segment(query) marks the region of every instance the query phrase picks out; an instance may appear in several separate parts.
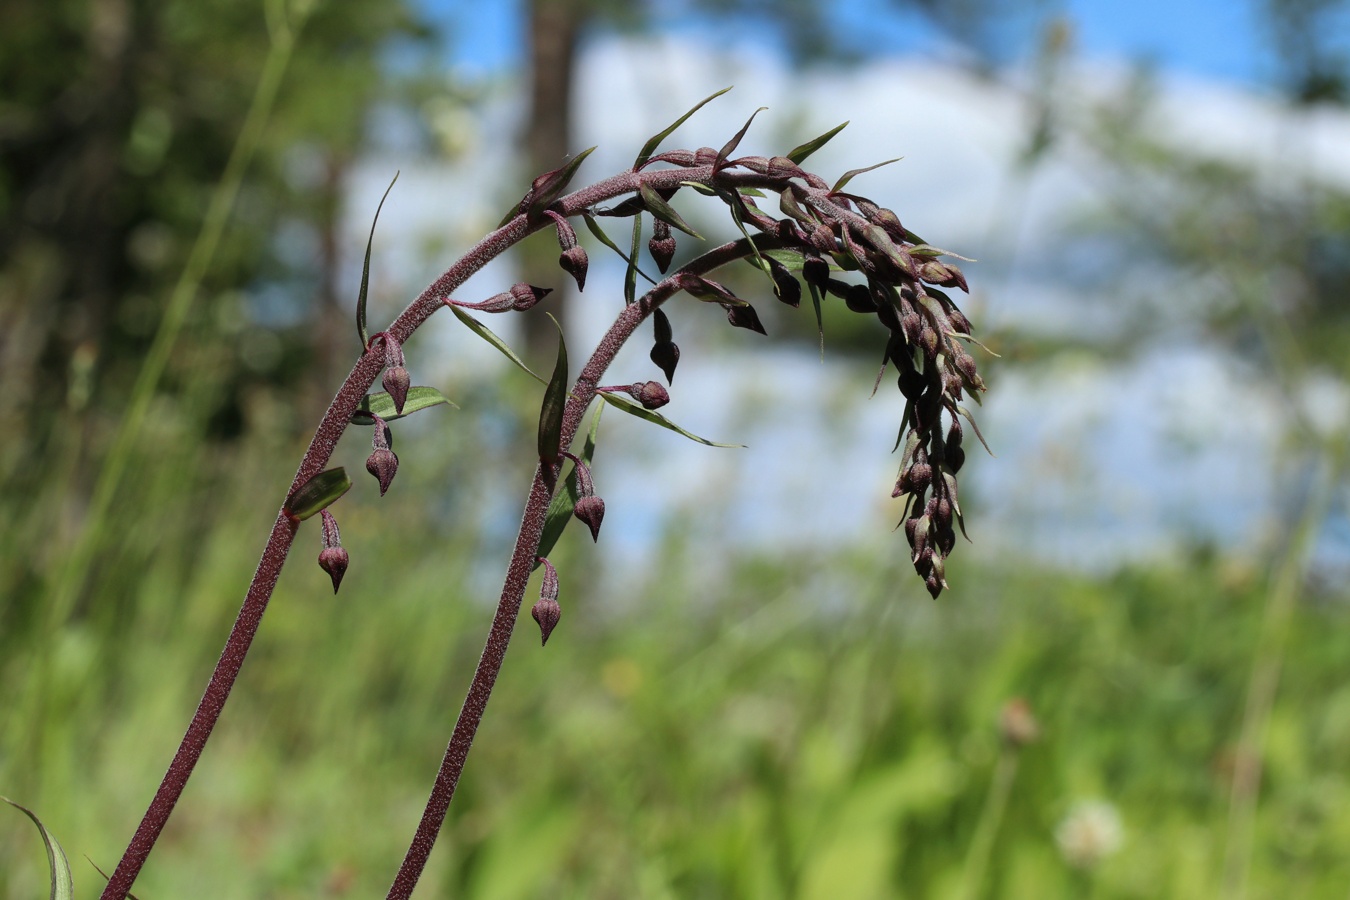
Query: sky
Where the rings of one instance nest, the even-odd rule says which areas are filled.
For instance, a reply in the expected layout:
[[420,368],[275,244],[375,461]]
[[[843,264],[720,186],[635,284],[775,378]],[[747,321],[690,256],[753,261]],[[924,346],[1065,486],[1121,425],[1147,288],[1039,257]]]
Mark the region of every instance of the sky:
[[[1090,59],[1116,62],[1149,61],[1177,73],[1250,85],[1268,82],[1274,71],[1268,40],[1262,38],[1261,10],[1264,0],[1147,0],[1062,0],[1058,1],[1027,4],[1064,17],[1072,24],[1075,52]],[[502,70],[516,59],[523,31],[521,0],[470,3],[463,0],[423,0],[425,10],[451,30],[450,56],[457,67],[486,74]],[[838,17],[854,31],[868,35],[869,45],[880,54],[910,50],[932,38],[931,32],[894,12],[888,0],[838,0]],[[667,21],[672,30],[707,28],[707,20],[690,15]]]
[[[641,41],[603,35],[585,46],[577,76],[577,147],[599,146],[585,166],[590,176],[625,168],[635,147],[718,87],[738,86],[682,126],[674,144],[719,146],[759,104],[767,106],[741,147],[747,153],[774,153],[850,119],[850,127],[811,159],[817,171],[828,175],[900,155],[904,161],[858,178],[857,189],[895,207],[906,224],[937,243],[985,260],[966,269],[978,289],[970,301],[980,327],[1094,328],[1107,303],[1047,274],[1045,250],[1104,198],[1099,158],[1065,140],[1025,182],[1013,183],[1010,166],[1028,132],[1028,99],[1013,80],[982,79],[932,50],[878,55],[856,69],[797,71],[768,44],[744,46],[734,55],[710,46],[695,24],[681,22]],[[1183,336],[1135,359],[1113,362],[1085,352],[1061,356],[1046,366],[1001,370],[980,414],[999,458],[976,457],[968,466],[980,553],[997,549],[1097,567],[1167,551],[1178,534],[1236,549],[1262,541],[1276,499],[1272,482],[1258,478],[1278,446],[1280,398],[1264,380]],[[630,442],[595,474],[608,501],[607,538],[628,556],[641,555],[671,515],[715,520],[708,533],[781,543],[862,534],[892,541],[895,410],[888,393],[868,398],[875,369],[857,371],[856,360],[729,340],[696,310],[681,310],[675,327],[684,352],[666,413],[679,424],[710,439],[751,445],[748,451],[712,451],[653,428],[616,421],[607,426]],[[1254,26],[1257,2],[1074,2],[1061,6],[1074,19],[1073,97],[1089,104],[1120,90],[1126,63],[1149,58],[1164,76],[1150,131],[1188,150],[1283,172],[1295,148],[1300,170],[1350,190],[1350,118],[1333,111],[1317,123],[1303,121],[1292,142],[1287,113],[1266,89],[1272,65]],[[363,245],[373,210],[393,168],[405,168],[375,242],[380,271],[421,271],[397,260],[400,227],[440,240],[429,275],[498,219],[504,199],[483,187],[510,181],[509,155],[482,152],[493,135],[518,133],[519,106],[484,104],[469,149],[452,164],[408,168],[407,160],[370,159],[371,175],[353,187],[351,242]],[[430,0],[461,38],[448,62],[462,75],[509,76],[522,31],[517,2],[460,4]],[[607,322],[621,272],[596,251],[568,346],[591,346]],[[449,323],[436,323],[446,347],[446,384],[471,378],[494,353]],[[879,45],[899,46],[895,19],[867,18],[885,0],[842,0],[841,15],[858,18]],[[515,279],[506,262],[469,282],[466,299],[481,299]],[[642,347],[619,359],[616,381],[653,377]],[[652,483],[677,485],[673,509],[653,501]],[[438,199],[448,192],[458,198],[454,217]],[[770,309],[770,331],[785,327]],[[718,341],[727,353],[702,352]],[[420,289],[421,281],[385,293]]]

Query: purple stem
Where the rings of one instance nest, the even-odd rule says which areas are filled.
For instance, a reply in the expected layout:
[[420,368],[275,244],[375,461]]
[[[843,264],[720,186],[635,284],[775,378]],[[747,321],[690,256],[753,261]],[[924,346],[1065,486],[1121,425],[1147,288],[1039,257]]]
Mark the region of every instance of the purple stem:
[[[498,605],[486,643],[419,824],[387,896],[388,900],[409,900],[419,879],[441,828],[503,662],[535,562],[551,499],[542,465],[536,469]],[[702,274],[751,253],[750,244],[743,239],[712,249],[667,278],[641,299],[625,308],[604,336],[579,375],[566,405],[560,446],[567,451],[596,392],[596,386],[619,351],[647,316],[678,290],[674,283],[680,272]],[[782,241],[762,235],[755,241],[761,251],[783,246]]]
[[[299,526],[282,510],[277,519],[231,632],[185,735],[133,837],[101,895],[101,900],[124,900],[166,824],[220,716],[263,617]],[[481,660],[421,824],[390,896],[408,896],[429,855],[502,661],[534,560],[548,500],[541,473],[537,471],[499,607]],[[527,235],[551,223],[547,218],[531,224],[522,213],[483,239],[422,292],[386,329],[401,345],[474,273]],[[324,468],[358,405],[384,366],[384,347],[362,354],[329,406],[299,466],[287,497]],[[562,446],[569,446],[599,376],[622,344],[647,314],[675,290],[664,282],[643,301],[624,310],[583,372],[566,412]],[[656,189],[676,187],[683,182],[711,183],[714,177],[711,166],[621,173],[564,197],[554,206],[567,218],[617,196],[635,192],[643,182]],[[728,183],[782,187],[779,180],[722,172],[716,178]],[[721,252],[726,256],[716,266],[743,254],[729,254],[725,245],[699,259],[706,260]],[[406,870],[414,868],[406,893],[396,893]]]

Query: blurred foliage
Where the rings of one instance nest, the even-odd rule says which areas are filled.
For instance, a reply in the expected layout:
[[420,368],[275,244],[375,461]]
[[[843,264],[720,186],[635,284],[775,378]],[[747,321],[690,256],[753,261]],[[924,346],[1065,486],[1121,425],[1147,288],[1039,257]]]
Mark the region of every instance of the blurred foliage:
[[[1241,714],[1246,662],[1256,641],[1265,579],[1250,564],[1197,549],[1172,568],[1126,569],[1101,579],[1030,568],[960,567],[952,597],[935,605],[907,577],[889,534],[849,549],[735,557],[702,544],[688,522],[673,521],[661,542],[666,551],[646,569],[618,566],[597,584],[589,536],[572,528],[552,555],[562,575],[563,622],[544,651],[530,622],[524,621],[421,893],[457,897],[956,897],[999,754],[998,711],[1011,696],[1027,698],[1043,736],[1024,749],[980,897],[1214,896],[1235,733]],[[463,477],[438,459],[481,459],[492,423],[470,418],[495,398],[480,396],[462,412],[430,411],[385,502],[355,490],[340,514],[353,565],[337,599],[315,564],[317,528],[304,534],[217,735],[138,887],[139,896],[279,897],[367,896],[386,887],[421,809],[489,615],[496,570],[510,535],[485,539],[484,495],[518,488],[507,461],[485,463],[469,497],[451,487]],[[248,496],[274,464],[262,453],[238,471],[238,488],[216,508],[201,560],[182,581],[160,570],[104,588],[132,595],[121,627],[125,652],[99,654],[98,622],[74,625],[60,635],[49,709],[57,733],[47,762],[55,785],[38,810],[69,851],[109,868],[157,779],[222,639],[266,521]],[[1286,690],[1274,721],[1254,866],[1254,896],[1341,897],[1350,870],[1342,850],[1350,834],[1350,697],[1341,677],[1346,606],[1317,594],[1295,614]],[[1067,864],[1055,836],[1070,812],[1087,799],[1109,803],[1122,820],[1123,844],[1086,871]],[[0,820],[0,896],[33,896],[44,878],[41,847],[26,820]],[[21,669],[33,651],[15,646],[10,661]],[[451,497],[447,507],[411,502],[414,497]]]
[[[961,567],[952,599],[932,605],[905,576],[894,545],[731,559],[698,543],[689,524],[672,522],[649,569],[596,576],[595,551],[574,527],[558,547],[564,618],[547,650],[523,627],[421,892],[456,897],[957,897],[1000,752],[995,716],[1007,698],[1024,696],[1042,724],[1042,740],[1024,748],[979,897],[1211,897],[1218,889],[1235,744],[1267,589],[1263,566],[1197,549],[1170,567],[1127,569],[1099,579],[1025,563]],[[389,73],[387,50],[432,39],[406,3],[323,2],[308,24],[235,217],[203,289],[72,620],[52,623],[44,606],[121,406],[241,123],[268,41],[263,12],[250,4],[94,0],[51,4],[11,0],[0,6],[0,403],[14,437],[0,446],[0,789],[35,809],[71,852],[111,869],[167,762],[218,651],[318,402],[352,341],[348,289],[337,285],[336,221],[348,166],[369,147],[371,109],[445,91],[415,72]],[[316,565],[317,523],[302,537],[217,736],[137,888],[141,897],[363,896],[385,888],[418,815],[478,651],[530,457],[525,422],[538,395],[508,379],[447,387],[463,411],[433,410],[399,428],[401,472],[384,506],[357,489],[340,510],[353,565],[336,600]],[[1312,369],[1346,379],[1349,200],[1323,187],[1273,191],[1251,170],[1188,156],[1141,137],[1137,107],[1124,106],[1089,125],[1141,190],[1123,192],[1112,240],[1128,268],[1161,262],[1218,276],[1200,309],[1212,334],[1266,362],[1275,359],[1265,337],[1290,332]],[[1270,720],[1251,881],[1254,896],[1343,897],[1350,837],[1350,695],[1343,683],[1344,591],[1312,583],[1292,613],[1283,690]],[[1055,832],[1080,800],[1107,801],[1123,820],[1124,845],[1089,871],[1068,865]],[[0,821],[0,896],[36,897],[45,883],[41,845],[18,816]],[[1343,98],[1331,49],[1287,58],[1317,60],[1289,93],[1307,102]],[[1021,166],[1053,147],[1060,122],[1045,104]],[[988,3],[919,3],[948,23],[983,21]],[[366,451],[359,431],[334,462],[358,473]],[[1319,34],[1312,15],[1290,21],[1292,48]],[[818,5],[793,3],[808,39]],[[1035,342],[1009,356],[1045,355]]]

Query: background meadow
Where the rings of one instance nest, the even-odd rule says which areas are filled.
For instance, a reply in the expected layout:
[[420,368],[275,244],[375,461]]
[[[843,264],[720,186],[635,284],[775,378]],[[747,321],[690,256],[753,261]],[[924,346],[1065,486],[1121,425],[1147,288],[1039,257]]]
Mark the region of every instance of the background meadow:
[[[714,90],[736,83],[668,143],[719,146],[762,104],[746,152],[782,152],[848,118],[852,124],[811,162],[826,176],[903,155],[864,186],[931,241],[975,258],[966,308],[998,358],[977,357],[991,389],[977,415],[997,457],[971,451],[962,499],[970,532],[937,603],[914,577],[895,525],[892,398],[868,398],[877,363],[846,315],[827,316],[823,362],[810,315],[759,306],[771,338],[731,331],[694,303],[670,310],[683,354],[666,414],[696,433],[749,448],[717,451],[609,414],[593,471],[608,510],[598,546],[571,528],[555,551],[564,617],[546,650],[523,622],[419,896],[629,898],[1344,897],[1350,868],[1350,711],[1346,461],[1350,188],[1346,5],[1326,0],[1170,4],[1170,29],[1087,3],[874,3],[602,4],[127,3],[17,1],[0,14],[0,412],[0,792],[37,811],[73,859],[79,896],[93,896],[125,846],[198,700],[313,424],[359,348],[351,320],[370,215],[394,170],[402,171],[374,239],[371,320],[387,319],[494,222],[548,160],[598,144],[579,177],[589,182],[626,165],[641,142]],[[540,390],[447,317],[407,345],[412,376],[457,402],[394,424],[401,472],[384,499],[364,474],[336,510],[353,563],[337,597],[317,565],[318,529],[305,526],[221,724],[135,891],[140,898],[368,896],[386,888],[415,825],[479,651],[528,483]],[[588,289],[498,327],[532,363],[551,364],[542,312],[561,314],[576,359],[620,304],[622,272],[593,241]],[[0,896],[40,897],[48,880],[36,831],[14,811],[0,816]],[[520,279],[562,287],[550,238],[469,282],[477,301]],[[620,357],[615,382],[658,377],[639,346]],[[360,473],[367,435],[354,428],[334,460]],[[547,70],[540,22],[570,67]]]

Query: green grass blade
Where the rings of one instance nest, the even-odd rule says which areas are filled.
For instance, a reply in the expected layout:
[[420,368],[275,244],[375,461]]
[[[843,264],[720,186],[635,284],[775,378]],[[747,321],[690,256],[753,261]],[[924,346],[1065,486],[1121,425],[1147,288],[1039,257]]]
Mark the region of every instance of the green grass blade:
[[486,326],[457,306],[451,305],[450,308],[453,314],[472,331],[504,355],[508,359],[533,378],[543,384],[548,384],[545,380],[526,365],[522,359],[499,337]]
[[51,879],[50,900],[73,900],[74,896],[73,877],[70,866],[63,849],[41,821],[32,811],[4,797],[0,799],[19,810],[29,817],[39,831],[47,853]]
[[606,391],[598,394],[604,401],[631,415],[653,423],[672,431],[694,441],[708,446],[731,449],[743,449],[745,445],[714,442],[691,433],[670,421],[655,411],[649,410],[634,402]]

